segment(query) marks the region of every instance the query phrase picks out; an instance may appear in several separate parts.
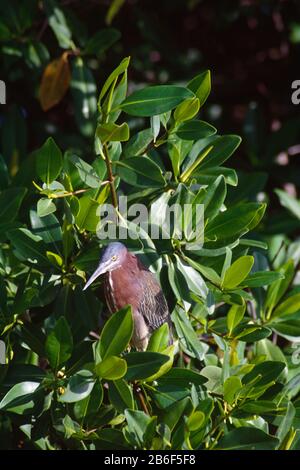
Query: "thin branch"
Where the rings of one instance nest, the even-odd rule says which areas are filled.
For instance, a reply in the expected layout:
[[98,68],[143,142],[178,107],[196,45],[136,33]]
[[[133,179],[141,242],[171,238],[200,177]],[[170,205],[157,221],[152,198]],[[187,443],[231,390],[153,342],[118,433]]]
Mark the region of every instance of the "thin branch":
[[[70,192],[62,193],[64,194],[52,195],[51,193],[51,198],[62,198],[70,196],[73,196],[79,194],[84,193],[90,190],[92,188],[84,188],[86,189],[81,189]],[[100,186],[102,186],[108,184],[109,182],[110,181],[106,180],[102,182],[101,181]]]
[[106,167],[107,167],[108,181],[109,182],[112,201],[114,208],[117,209],[118,205],[118,201],[116,191],[114,184],[114,176],[112,172],[112,168],[111,161],[109,157],[109,153],[108,149],[107,144],[103,144],[104,155],[105,159]]

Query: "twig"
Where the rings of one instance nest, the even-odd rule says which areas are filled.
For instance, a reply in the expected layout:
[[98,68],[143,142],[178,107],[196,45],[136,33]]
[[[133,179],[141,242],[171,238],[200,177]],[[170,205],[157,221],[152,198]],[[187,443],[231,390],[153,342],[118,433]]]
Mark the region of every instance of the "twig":
[[117,195],[116,192],[114,184],[114,176],[112,172],[112,167],[111,162],[109,156],[109,152],[107,146],[107,144],[103,144],[103,146],[105,161],[107,169],[108,179],[108,183],[109,181],[111,195],[114,208],[117,209],[118,205]]
[[[67,192],[62,194],[52,195],[51,193],[51,198],[62,198],[70,196],[73,196],[79,194],[84,193],[90,190],[92,188],[84,188],[86,189],[81,189],[70,192]],[[108,184],[109,182],[110,181],[106,180],[102,182],[101,181],[100,186],[102,186]]]

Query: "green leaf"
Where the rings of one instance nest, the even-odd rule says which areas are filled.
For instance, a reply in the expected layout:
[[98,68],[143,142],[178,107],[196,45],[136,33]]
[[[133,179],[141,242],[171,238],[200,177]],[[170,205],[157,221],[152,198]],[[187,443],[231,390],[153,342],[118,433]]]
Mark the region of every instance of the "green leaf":
[[157,116],[151,116],[150,120],[152,136],[153,138],[153,142],[155,143],[159,134],[160,130],[160,124],[161,124],[159,115],[155,115]]
[[156,425],[157,417],[152,417],[148,416],[142,411],[136,411],[127,409],[125,412],[125,417],[127,421],[128,425],[128,430],[130,437],[140,449],[149,446],[154,436]]
[[241,405],[241,410],[242,410],[248,413],[264,415],[269,413],[270,412],[278,411],[278,407],[276,403],[270,401],[264,400],[259,400],[253,401],[247,400],[247,402],[243,405]]
[[189,98],[181,103],[177,106],[174,112],[174,118],[177,123],[185,121],[192,119],[198,112],[200,107],[200,102],[198,98],[194,97],[193,98]]
[[162,365],[157,372],[148,377],[147,377],[146,381],[149,382],[155,381],[159,378],[167,373],[171,368],[173,364],[174,358],[174,354],[175,346],[172,344],[162,351],[160,352],[164,355],[169,357],[169,360]]
[[82,61],[81,57],[77,57],[75,61],[72,62],[72,77],[70,87],[73,98],[75,117],[77,124],[81,132],[85,136],[91,136],[94,132],[96,117],[97,106],[96,93],[96,85],[92,73]]
[[197,263],[193,260],[189,258],[185,255],[184,258],[192,267],[198,271],[205,277],[214,284],[218,286],[221,282],[221,278],[220,277],[215,270],[207,266]]
[[155,352],[150,352],[133,352],[126,355],[125,357],[128,367],[125,379],[129,381],[146,379],[154,374],[159,371],[160,367],[164,364],[169,361],[169,356],[165,355]]
[[38,175],[42,181],[48,185],[57,178],[62,168],[62,152],[56,144],[52,137],[49,137],[40,149],[35,152],[36,164],[36,170]]
[[54,1],[50,0],[45,0],[45,8],[50,26],[53,31],[61,48],[68,49],[73,47],[72,36],[71,30],[70,30],[64,14],[62,10]]
[[162,352],[167,348],[169,340],[169,327],[167,323],[164,323],[157,329],[153,332],[151,336],[147,347],[147,351],[156,352]]
[[210,70],[206,70],[200,74],[195,77],[188,83],[187,88],[194,92],[195,94],[198,98],[200,102],[200,104],[201,108],[209,96],[211,89],[211,75]]
[[33,381],[24,381],[26,382],[21,382],[14,385],[3,398],[0,403],[0,410],[4,410],[13,412],[17,414],[22,415],[27,413],[31,411],[35,406],[36,399],[37,397],[35,393],[40,385],[39,382]]
[[205,416],[203,412],[201,411],[194,411],[189,417],[187,421],[187,424],[189,431],[197,431],[200,427],[201,429],[205,422]]
[[246,233],[249,229],[250,225],[263,205],[256,203],[243,203],[237,206],[228,208],[227,210],[218,214],[212,221],[208,223],[205,233],[205,237],[209,239],[226,239],[235,236],[236,239],[241,233]]
[[32,232],[37,235],[46,243],[53,243],[56,247],[59,252],[58,246],[58,242],[62,240],[62,231],[58,220],[54,214],[49,214],[43,217],[39,217],[36,211],[30,209],[30,220],[32,228]]
[[125,0],[112,0],[108,9],[105,19],[106,24],[110,25],[115,17],[118,13],[122,7],[125,2]]
[[121,33],[117,30],[113,28],[107,28],[96,32],[88,41],[85,47],[84,52],[86,54],[94,54],[100,56],[116,42],[120,39]]
[[271,332],[270,328],[259,326],[253,326],[250,324],[245,327],[243,327],[242,331],[237,334],[236,330],[234,333],[234,337],[239,340],[245,342],[250,342],[250,343],[259,341],[271,335],[272,331]]
[[226,270],[224,278],[222,282],[222,288],[227,289],[233,289],[239,285],[247,276],[251,270],[252,266],[253,266],[254,260],[253,256],[243,256],[239,258]]
[[293,295],[290,296],[276,307],[272,314],[272,318],[279,317],[283,317],[294,314],[300,310],[300,292],[299,294]]
[[45,348],[47,357],[52,368],[56,370],[70,358],[72,353],[73,347],[73,340],[71,331],[68,323],[65,318],[66,317],[61,316],[57,321],[55,325],[53,330],[47,336]]
[[253,273],[246,277],[242,283],[243,286],[248,287],[254,288],[256,287],[260,287],[272,284],[274,282],[284,278],[284,276],[282,273],[273,271],[258,271],[254,273]]
[[201,165],[193,172],[193,177],[196,178],[199,183],[209,185],[213,183],[217,177],[221,175],[224,177],[227,184],[235,187],[238,183],[238,179],[237,174],[235,170],[231,168],[221,167],[211,167],[203,169]]
[[294,275],[294,263],[292,259],[290,259],[276,271],[282,274],[285,278],[280,279],[272,284],[268,290],[265,302],[265,307],[271,312],[274,307],[280,300],[283,296],[287,290]]
[[109,383],[109,398],[112,405],[116,408],[119,413],[124,413],[124,409],[134,409],[134,401],[132,391],[130,387],[125,380],[121,379]]
[[212,365],[208,365],[201,370],[200,374],[204,376],[207,380],[205,384],[205,386],[209,392],[222,393],[222,369],[219,367]]
[[285,356],[280,348],[275,344],[271,341],[266,338],[256,343],[256,355],[259,356],[265,356],[266,360],[273,361],[277,361],[285,363],[287,362]]
[[122,431],[114,428],[102,428],[97,434],[98,438],[95,442],[96,450],[110,450],[114,451],[117,449],[121,451],[130,449],[128,442],[126,441]]
[[172,319],[175,325],[178,338],[185,352],[192,357],[194,357],[202,361],[208,348],[205,344],[200,341],[184,311],[177,309],[172,313]]
[[130,57],[125,57],[121,62],[109,76],[105,82],[101,90],[98,103],[100,105],[103,98],[106,94],[108,91],[110,87],[118,77],[120,75],[124,73],[127,69],[129,65],[130,59]]
[[300,201],[295,198],[284,191],[279,189],[275,189],[275,192],[279,198],[281,205],[287,209],[290,212],[297,218],[300,220]]
[[98,125],[97,129],[96,130],[96,135],[98,136],[102,143],[104,143],[114,141],[127,141],[129,138],[129,128],[127,123],[124,123],[120,125],[115,124],[111,122],[109,123],[105,123]]
[[84,369],[79,371],[72,375],[63,394],[59,396],[59,401],[66,403],[74,403],[80,401],[84,399],[90,395],[93,389],[95,382],[92,372]]
[[179,86],[163,85],[151,86],[136,91],[126,98],[121,105],[121,108],[127,113],[135,116],[148,117],[164,113],[171,110],[181,103],[185,99],[194,97],[193,93],[187,89]]
[[279,445],[283,443],[283,442],[290,430],[293,424],[294,419],[296,412],[296,410],[292,402],[288,403],[287,411],[285,415],[281,421],[276,433],[276,436],[279,440]]
[[180,386],[189,388],[191,384],[198,385],[202,385],[207,381],[204,377],[194,370],[181,368],[177,367],[174,367],[168,371],[165,375],[159,378],[159,384],[173,384],[175,385],[180,384]]
[[181,124],[176,131],[176,135],[180,138],[184,140],[197,140],[205,138],[213,135],[217,132],[216,128],[209,124],[204,121],[196,120],[191,120]]
[[63,265],[63,259],[57,254],[50,251],[47,251],[46,254],[47,257],[52,264],[56,267],[61,268]]
[[127,306],[112,315],[106,323],[101,333],[99,341],[100,355],[103,360],[108,357],[112,356],[116,356],[123,352],[129,343],[131,339],[133,331],[133,320],[131,308],[130,306]]
[[168,407],[164,415],[163,416],[163,422],[169,427],[172,432],[178,423],[182,416],[185,415],[189,416],[193,410],[191,399],[187,397]]
[[150,127],[149,129],[145,129],[137,133],[131,137],[127,144],[125,144],[123,151],[124,155],[126,158],[140,155],[144,154],[149,144],[152,142],[153,138],[152,131]]
[[88,230],[92,232],[95,232],[100,221],[100,216],[96,214],[99,207],[99,203],[87,195],[85,195],[79,199],[79,210],[75,219],[77,227],[82,230],[84,229]]
[[229,377],[225,380],[223,388],[224,388],[224,397],[225,401],[231,405],[234,403],[237,393],[241,390],[243,386],[240,378],[236,376],[233,376]]
[[75,156],[74,154],[69,156],[69,160],[74,164],[78,171],[80,177],[83,182],[88,186],[92,188],[99,188],[101,181],[93,167],[80,158],[76,155]]
[[246,308],[246,304],[241,305],[237,305],[237,304],[232,305],[227,315],[227,326],[229,333],[230,336],[231,334],[234,329],[242,320],[244,316]]
[[18,229],[9,231],[7,234],[9,239],[14,247],[17,257],[24,261],[27,261],[34,264],[38,267],[42,267],[49,266],[50,263],[46,255],[47,247],[43,241],[41,237],[35,235],[26,229],[20,228]]
[[208,289],[200,273],[188,264],[183,262],[180,257],[176,255],[176,265],[177,269],[181,272],[185,279],[190,290],[202,298],[206,298],[208,294]]
[[75,418],[83,420],[88,417],[97,413],[102,403],[103,397],[103,389],[101,383],[96,382],[90,394],[83,399],[76,402],[74,406],[74,412]]
[[22,188],[15,187],[9,188],[4,190],[0,192],[0,222],[9,222],[16,219],[19,209],[27,191],[27,188]]
[[194,204],[204,204],[204,213],[205,219],[211,220],[217,216],[225,200],[227,192],[225,180],[222,174],[221,176],[220,174],[214,182],[207,187],[205,191],[201,192],[195,196]]
[[117,380],[122,378],[126,373],[127,369],[127,365],[125,360],[115,356],[110,355],[102,361],[96,365],[95,371],[98,376],[104,379],[111,380]]
[[262,430],[251,427],[240,427],[231,431],[230,431],[220,439],[215,449],[224,450],[275,450],[279,443],[278,439],[262,431]]
[[145,156],[141,157],[132,157],[121,161],[115,162],[116,166],[116,171],[122,180],[131,185],[142,188],[152,188],[161,187],[165,185],[166,183],[161,170],[159,166],[149,158]]
[[37,214],[40,218],[43,217],[44,217],[56,211],[56,206],[53,202],[52,199],[46,198],[40,198],[37,204]]
[[265,361],[265,362],[258,364],[248,373],[243,377],[242,382],[244,384],[248,384],[255,379],[259,378],[259,380],[255,382],[255,388],[264,386],[271,383],[278,378],[281,373],[285,367],[285,363],[280,362],[276,361]]
[[270,323],[269,325],[272,329],[273,330],[281,336],[289,340],[294,341],[293,337],[294,338],[300,338],[300,320],[298,319],[289,319],[291,320],[277,321],[279,322]]
[[200,166],[201,170],[219,166],[223,164],[234,152],[241,143],[241,137],[234,135],[226,135],[222,136],[218,136],[213,139],[207,146],[214,146],[209,154],[208,158],[203,161]]

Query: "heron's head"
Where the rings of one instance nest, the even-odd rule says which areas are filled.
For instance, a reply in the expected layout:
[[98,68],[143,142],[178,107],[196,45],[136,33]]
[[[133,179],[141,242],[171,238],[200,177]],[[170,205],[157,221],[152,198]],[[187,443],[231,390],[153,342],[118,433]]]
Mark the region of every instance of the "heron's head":
[[125,260],[127,253],[127,249],[125,245],[119,242],[112,242],[106,247],[100,260],[99,264],[97,268],[83,288],[83,290],[87,289],[100,275],[110,272],[120,267]]

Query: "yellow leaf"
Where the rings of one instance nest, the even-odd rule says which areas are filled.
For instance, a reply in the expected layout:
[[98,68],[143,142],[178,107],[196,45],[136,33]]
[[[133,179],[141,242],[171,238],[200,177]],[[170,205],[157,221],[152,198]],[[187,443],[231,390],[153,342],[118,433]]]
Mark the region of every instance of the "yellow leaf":
[[68,60],[69,52],[64,52],[61,57],[49,63],[45,69],[42,77],[39,96],[41,105],[43,111],[47,111],[54,106],[60,102],[68,89],[70,84],[71,76],[70,68]]

